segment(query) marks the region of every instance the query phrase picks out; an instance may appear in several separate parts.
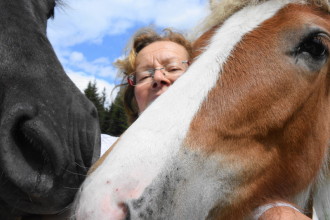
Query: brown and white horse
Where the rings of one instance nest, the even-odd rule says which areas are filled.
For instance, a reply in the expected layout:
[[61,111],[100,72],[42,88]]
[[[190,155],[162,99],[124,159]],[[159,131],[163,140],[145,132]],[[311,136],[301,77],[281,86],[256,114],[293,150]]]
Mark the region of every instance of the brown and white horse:
[[208,30],[196,42],[197,57],[189,69],[167,92],[154,102],[124,134],[85,181],[78,196],[74,216],[78,219],[254,219],[253,212],[260,206],[277,201],[285,201],[305,210],[309,199],[313,197],[315,209],[320,219],[330,219],[330,177],[329,173],[330,161],[328,144],[330,135],[330,61],[329,57],[330,41],[330,2],[326,0],[322,1],[268,0],[222,0],[214,9],[213,13],[205,23]]

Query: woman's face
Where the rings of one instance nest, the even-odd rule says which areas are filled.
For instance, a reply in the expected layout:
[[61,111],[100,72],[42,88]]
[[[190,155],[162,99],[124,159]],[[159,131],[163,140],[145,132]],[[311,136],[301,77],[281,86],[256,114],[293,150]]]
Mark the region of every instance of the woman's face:
[[189,57],[187,50],[182,46],[176,43],[169,41],[159,41],[151,44],[142,49],[137,55],[136,60],[136,78],[142,77],[138,75],[147,70],[153,69],[157,69],[154,73],[153,79],[149,83],[145,83],[139,84],[134,87],[134,91],[139,111],[139,113],[143,112],[154,100],[168,89],[172,84],[180,75],[174,74],[166,74],[165,76],[163,70],[159,70],[159,68],[167,67],[171,68],[170,66],[175,63],[178,64],[178,63],[182,64],[182,61],[187,61]]

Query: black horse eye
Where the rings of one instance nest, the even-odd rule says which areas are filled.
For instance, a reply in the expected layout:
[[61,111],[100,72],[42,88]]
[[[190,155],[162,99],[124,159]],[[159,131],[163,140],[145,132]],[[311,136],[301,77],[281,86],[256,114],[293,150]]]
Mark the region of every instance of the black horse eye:
[[314,59],[321,59],[328,55],[328,49],[326,45],[325,45],[320,37],[316,35],[313,36],[307,37],[307,38],[303,40],[303,41],[298,48],[298,53],[307,53]]

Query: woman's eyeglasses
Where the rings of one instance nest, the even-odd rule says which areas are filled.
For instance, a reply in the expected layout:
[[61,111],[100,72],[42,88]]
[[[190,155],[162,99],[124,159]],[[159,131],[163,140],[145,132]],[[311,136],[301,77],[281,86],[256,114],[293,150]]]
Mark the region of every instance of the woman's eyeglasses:
[[173,76],[177,77],[184,73],[187,70],[189,63],[188,61],[183,61],[181,62],[176,62],[170,63],[164,66],[164,67],[149,69],[134,72],[129,75],[127,79],[128,80],[128,84],[132,86],[137,86],[145,84],[152,83],[154,78],[155,72],[158,70],[162,72],[165,77],[169,77]]

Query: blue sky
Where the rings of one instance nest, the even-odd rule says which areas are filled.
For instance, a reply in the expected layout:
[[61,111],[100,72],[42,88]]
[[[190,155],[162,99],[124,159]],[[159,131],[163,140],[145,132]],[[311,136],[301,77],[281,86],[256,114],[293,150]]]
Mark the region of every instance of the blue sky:
[[55,18],[48,22],[47,34],[54,48],[56,53],[66,72],[80,90],[86,89],[88,82],[96,80],[98,86],[101,91],[105,87],[109,98],[107,101],[109,105],[111,100],[110,94],[115,84],[119,83],[118,71],[111,65],[116,59],[124,55],[125,48],[135,31],[142,27],[151,26],[161,29],[169,27],[184,33],[189,33],[208,13],[208,0],[64,0],[64,5],[56,8],[55,13]]

